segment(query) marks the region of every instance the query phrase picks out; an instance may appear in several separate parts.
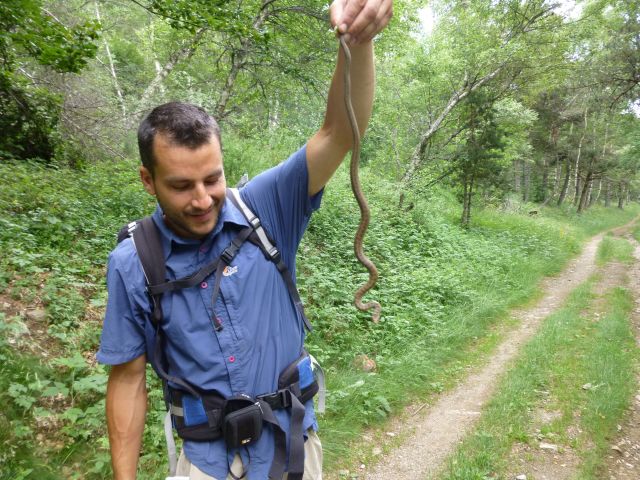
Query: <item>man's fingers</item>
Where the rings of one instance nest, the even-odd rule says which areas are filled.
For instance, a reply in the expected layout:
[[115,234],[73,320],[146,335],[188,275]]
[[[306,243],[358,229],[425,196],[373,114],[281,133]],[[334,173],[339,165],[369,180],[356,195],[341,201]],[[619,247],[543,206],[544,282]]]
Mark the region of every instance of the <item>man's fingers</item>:
[[339,34],[346,34],[355,42],[364,42],[369,41],[387,25],[392,15],[392,0],[335,0],[331,6],[330,15],[332,25],[337,26]]
[[392,6],[390,0],[388,2],[384,2],[378,11],[374,20],[366,25],[357,35],[354,40],[357,43],[362,43],[370,41],[388,24],[392,16]]
[[[340,27],[341,33],[349,32],[349,34],[353,35],[352,27],[354,22],[362,10],[371,0],[336,0],[333,5],[342,3],[340,7],[341,13],[337,20],[339,27],[345,26],[347,28],[343,31]],[[377,2],[378,0],[372,0]]]
[[330,8],[330,21],[332,26],[338,29],[338,33],[342,34],[346,33],[348,26],[343,20],[344,12],[344,5],[347,0],[335,0],[332,4]]
[[382,0],[367,0],[366,2],[362,2],[363,4],[353,21],[349,25],[348,33],[355,37],[359,37],[366,28],[376,20],[378,12],[381,6]]

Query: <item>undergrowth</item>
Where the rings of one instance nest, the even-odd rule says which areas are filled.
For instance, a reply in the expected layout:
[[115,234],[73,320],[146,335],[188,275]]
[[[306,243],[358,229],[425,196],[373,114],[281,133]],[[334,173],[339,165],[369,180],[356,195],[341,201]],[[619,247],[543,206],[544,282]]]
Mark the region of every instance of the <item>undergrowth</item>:
[[[363,184],[372,208],[372,223],[365,239],[365,249],[381,270],[378,286],[368,295],[383,304],[382,320],[376,325],[351,305],[353,292],[368,276],[353,258],[351,242],[358,222],[358,209],[349,191],[346,168],[342,168],[326,190],[322,208],[313,218],[298,255],[298,284],[314,327],[307,346],[326,369],[329,384],[328,411],[320,422],[328,470],[349,456],[350,444],[368,426],[378,424],[415,396],[443,390],[467,366],[469,345],[485,336],[505,310],[535,295],[538,278],[559,271],[566,260],[579,250],[581,242],[593,233],[626,222],[639,211],[635,206],[623,210],[595,207],[579,217],[546,207],[534,217],[497,210],[476,211],[469,230],[457,226],[458,204],[446,191],[428,192],[399,209],[396,185],[362,171]],[[82,171],[58,170],[27,163],[0,163],[0,250],[0,301],[8,306],[0,319],[0,398],[5,408],[0,412],[1,478],[107,478],[110,471],[104,413],[104,394],[107,370],[94,362],[105,303],[104,266],[119,227],[152,211],[153,203],[140,187],[135,162],[91,164]],[[151,407],[147,419],[139,478],[164,478],[165,457],[162,421],[164,409],[158,380],[148,374]],[[244,170],[243,153],[231,141],[227,148],[227,175],[231,185]],[[375,372],[365,373],[353,366],[354,357],[365,353],[378,364]],[[268,150],[259,164],[249,166],[250,174],[281,159],[276,151]],[[44,309],[47,318],[35,321],[26,314],[33,309]]]

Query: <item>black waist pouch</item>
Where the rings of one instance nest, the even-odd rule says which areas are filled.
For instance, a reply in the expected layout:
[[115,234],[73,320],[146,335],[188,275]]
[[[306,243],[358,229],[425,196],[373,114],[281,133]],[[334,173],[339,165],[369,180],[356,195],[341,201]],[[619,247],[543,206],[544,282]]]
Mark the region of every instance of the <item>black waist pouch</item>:
[[261,436],[263,425],[263,416],[261,406],[248,396],[241,395],[227,400],[224,408],[222,429],[226,444],[228,448],[237,448],[246,446],[258,440]]

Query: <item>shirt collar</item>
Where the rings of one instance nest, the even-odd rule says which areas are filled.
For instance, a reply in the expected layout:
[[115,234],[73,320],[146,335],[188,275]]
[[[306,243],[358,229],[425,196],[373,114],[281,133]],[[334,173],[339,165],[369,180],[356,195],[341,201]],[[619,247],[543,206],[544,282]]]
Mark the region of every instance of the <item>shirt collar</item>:
[[164,220],[164,213],[159,203],[151,217],[159,230],[165,259],[167,259],[171,251],[172,244],[210,247],[213,240],[221,231],[225,224],[232,224],[240,226],[249,226],[248,222],[241,211],[235,207],[228,197],[225,197],[225,201],[219,215],[218,221],[211,232],[207,236],[202,239],[192,239],[181,237],[168,227]]

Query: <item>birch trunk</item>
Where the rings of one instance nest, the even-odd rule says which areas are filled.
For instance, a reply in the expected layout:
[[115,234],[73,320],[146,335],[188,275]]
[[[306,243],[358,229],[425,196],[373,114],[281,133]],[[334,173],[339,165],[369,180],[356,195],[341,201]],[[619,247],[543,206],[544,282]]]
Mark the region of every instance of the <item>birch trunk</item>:
[[[103,35],[103,41],[107,57],[109,64],[109,71],[112,78],[114,89],[116,93],[122,114],[123,123],[126,123],[126,108],[121,88],[120,89],[118,78],[116,73],[113,59],[108,42],[106,36]],[[101,17],[98,2],[94,0],[95,13],[97,21],[101,24]]]
[[475,82],[469,83],[468,74],[465,75],[465,79],[462,88],[452,94],[445,107],[422,135],[419,143],[414,150],[408,167],[402,179],[402,183],[406,183],[411,179],[423,160],[425,150],[426,150],[431,139],[439,129],[445,119],[458,104],[471,93],[497,76],[500,71],[504,68],[504,63],[493,71]]
[[154,94],[161,86],[166,77],[173,71],[177,64],[188,59],[194,54],[198,44],[200,41],[206,30],[201,27],[194,35],[188,45],[171,54],[167,62],[157,73],[155,77],[147,87],[140,98],[138,110],[144,109],[149,103],[151,98]]
[[585,109],[584,118],[584,128],[583,133],[579,142],[577,152],[574,170],[575,175],[574,178],[575,192],[573,200],[574,205],[577,205],[579,201],[581,188],[580,183],[579,169],[580,165],[579,163],[581,155],[582,146],[586,135],[587,127],[587,115],[588,109]]

